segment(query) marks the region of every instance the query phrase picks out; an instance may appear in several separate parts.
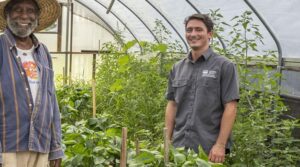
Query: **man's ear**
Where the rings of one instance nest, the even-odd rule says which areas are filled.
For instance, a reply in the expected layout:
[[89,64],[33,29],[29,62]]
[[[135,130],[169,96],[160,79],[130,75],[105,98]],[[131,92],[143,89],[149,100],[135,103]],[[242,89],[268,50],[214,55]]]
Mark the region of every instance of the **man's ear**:
[[211,32],[208,32],[209,37],[209,41],[211,41],[213,37],[213,31],[209,31]]
[[208,32],[209,36],[210,34],[210,40],[212,38],[214,34],[213,31]]

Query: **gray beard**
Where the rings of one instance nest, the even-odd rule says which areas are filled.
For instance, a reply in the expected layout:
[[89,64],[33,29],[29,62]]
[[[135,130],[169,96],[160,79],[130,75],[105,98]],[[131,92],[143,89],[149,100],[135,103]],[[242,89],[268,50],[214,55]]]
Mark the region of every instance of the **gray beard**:
[[24,38],[30,36],[33,32],[34,31],[38,24],[38,20],[36,19],[30,23],[28,27],[26,28],[22,27],[19,25],[18,25],[17,21],[13,20],[8,16],[7,19],[7,24],[9,28],[12,32],[15,35],[19,37]]

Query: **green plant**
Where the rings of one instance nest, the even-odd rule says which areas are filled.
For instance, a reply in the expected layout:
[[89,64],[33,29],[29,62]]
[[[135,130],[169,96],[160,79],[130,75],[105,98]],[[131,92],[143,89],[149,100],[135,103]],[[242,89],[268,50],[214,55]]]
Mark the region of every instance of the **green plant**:
[[115,122],[124,127],[128,127],[133,134],[143,129],[151,131],[153,133],[147,138],[150,140],[154,139],[162,129],[165,103],[164,97],[166,81],[165,76],[160,76],[160,70],[159,59],[155,57],[148,59],[142,59],[129,54],[104,54],[98,68],[96,79],[97,87],[97,111],[101,113],[108,113],[115,116],[111,118],[113,122]]
[[171,147],[170,152],[169,151],[170,158],[169,162],[165,165],[164,158],[164,152],[162,146],[160,146],[155,148],[151,148],[151,150],[146,149],[142,149],[140,154],[135,156],[131,159],[128,162],[128,166],[131,167],[149,166],[150,167],[163,167],[166,165],[169,167],[180,167],[178,166],[185,167],[197,166],[200,167],[225,167],[225,165],[218,163],[212,163],[208,161],[208,158],[204,151],[203,151],[201,147],[199,147],[200,152],[198,154],[191,150],[186,150],[183,148],[177,148]]
[[155,22],[155,26],[153,30],[152,31],[155,35],[158,41],[156,43],[163,44],[167,45],[168,52],[183,52],[183,47],[178,40],[172,41],[171,42],[172,36],[172,34],[170,30],[163,24],[162,20],[156,19]]
[[64,123],[68,122],[69,123],[73,123],[80,120],[90,118],[92,113],[91,100],[91,89],[90,85],[82,81],[78,81],[68,85],[59,85],[56,92],[59,106],[61,113],[62,122]]
[[[277,82],[281,74],[277,73],[272,67],[276,62],[276,56],[274,51],[265,51],[265,54],[253,56],[258,51],[257,47],[260,42],[263,46],[263,36],[260,34],[258,26],[252,23],[253,19],[250,12],[246,11],[240,16],[236,16],[232,19],[233,23],[232,29],[227,37],[233,40],[227,42],[227,48],[224,54],[233,59],[237,65],[240,79],[240,98],[238,110],[238,114],[233,133],[235,143],[233,151],[230,156],[228,163],[234,166],[295,166],[300,159],[300,140],[293,138],[292,133],[293,129],[300,126],[298,119],[284,119],[283,117],[287,112],[287,108],[280,97],[277,93],[279,88]],[[250,52],[252,56],[248,56]]]
[[[63,166],[68,167],[95,167],[118,166],[120,165],[121,143],[121,128],[117,127],[115,123],[110,121],[109,119],[111,115],[104,114],[106,115],[98,115],[97,118],[93,118],[86,120],[76,122],[74,125],[67,124],[63,124],[62,128],[63,132],[63,141],[65,148],[65,152],[66,156],[63,161]],[[140,153],[136,155],[135,149],[136,149],[133,141],[129,139],[127,142],[127,165],[130,167],[150,166],[155,167],[162,167],[165,165],[164,160],[164,156],[163,145],[159,144],[158,146],[151,146],[148,141],[144,140],[144,146],[140,147]],[[176,167],[181,166],[186,167],[190,166],[211,167],[223,167],[225,165],[208,162],[208,158],[200,146],[198,154],[190,150],[186,150],[183,148],[175,148],[171,147],[169,155],[171,156],[168,165],[170,167]]]
[[90,166],[97,167],[116,166],[119,162],[120,149],[121,145],[120,132],[118,129],[105,127],[108,129],[100,131],[96,125],[100,122],[105,122],[105,120],[101,120],[101,118],[98,118],[98,121],[94,119],[90,119],[87,121],[80,121],[75,123],[75,125],[63,124],[62,128],[63,130],[63,142],[66,148],[65,153],[66,156],[63,162],[63,166],[68,167],[86,167]]

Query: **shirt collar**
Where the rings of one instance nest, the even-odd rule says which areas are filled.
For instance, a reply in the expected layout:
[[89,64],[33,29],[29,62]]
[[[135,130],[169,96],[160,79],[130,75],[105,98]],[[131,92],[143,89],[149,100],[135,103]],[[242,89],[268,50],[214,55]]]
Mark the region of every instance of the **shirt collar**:
[[[16,43],[15,38],[12,32],[7,27],[4,32],[4,35],[7,37],[9,45],[10,45],[10,48],[15,47],[16,47]],[[39,48],[40,43],[34,34],[31,34],[30,36],[33,41],[34,46],[35,50],[38,46]]]
[[[205,54],[201,54],[203,55],[196,61],[202,60],[204,61],[208,60],[211,56],[213,52],[210,46],[204,53]],[[193,62],[191,50],[188,54],[188,60],[191,62]]]

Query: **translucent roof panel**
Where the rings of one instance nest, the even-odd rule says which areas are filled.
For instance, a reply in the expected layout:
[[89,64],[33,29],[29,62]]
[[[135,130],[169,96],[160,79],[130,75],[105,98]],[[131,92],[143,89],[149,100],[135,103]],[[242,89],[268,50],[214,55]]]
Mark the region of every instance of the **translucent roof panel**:
[[[125,0],[120,0],[115,2],[114,6],[113,5],[112,11],[117,11],[121,9],[116,5],[115,7],[115,4],[118,4],[118,2],[122,2],[123,3],[135,13],[147,26],[153,32],[156,26],[155,23],[156,20],[161,20],[163,24],[173,35],[170,40],[172,40],[169,42],[179,41],[183,47],[184,46],[185,46],[184,38],[183,40],[179,35],[181,35],[176,33],[177,30],[173,28],[171,24],[167,22],[170,20],[165,16],[163,11],[159,8],[156,6],[155,2],[157,2],[158,1],[154,1],[146,0],[148,1],[142,0],[129,0],[131,1]],[[149,32],[150,31],[145,28],[142,30],[137,30],[138,32],[136,33],[143,31],[143,33],[149,33]],[[122,16],[126,19],[126,14]],[[132,23],[128,22],[126,23],[130,24]],[[148,32],[144,32],[147,31],[149,31]]]
[[300,21],[299,23],[300,17],[300,0],[281,0],[277,1],[271,0],[251,0],[251,2],[259,12],[263,16],[274,32],[277,36],[281,44],[283,51],[283,57],[287,57],[300,58]]
[[116,33],[113,31],[115,31],[111,26],[107,24],[103,18],[98,15],[99,14],[94,11],[88,10],[86,10],[86,6],[84,6],[80,3],[76,2],[74,2],[74,10],[73,14],[76,16],[86,19],[95,23],[99,25],[105,29],[106,30],[113,34]]
[[[235,16],[239,16],[246,11],[253,11],[247,4],[248,1],[257,11],[262,18],[270,28],[279,41],[282,49],[283,57],[294,58],[300,57],[300,32],[299,34],[300,24],[299,20],[300,18],[300,0],[281,0],[277,1],[273,0],[204,0],[121,0],[115,0],[109,14],[105,13],[112,0],[74,0],[83,4],[90,10],[97,14],[108,25],[116,31],[122,31],[122,34],[126,40],[132,40],[133,39],[151,41],[157,41],[157,36],[154,32],[156,19],[161,20],[164,25],[172,34],[171,41],[173,42],[178,41],[183,47],[186,52],[188,49],[184,36],[184,27],[183,22],[185,17],[197,12],[208,13],[212,10],[220,9],[220,13],[224,16],[223,21],[230,23],[230,20]],[[260,19],[253,13],[253,23],[259,25],[260,31],[263,35],[265,45],[259,45],[259,50],[277,50],[277,46],[272,36],[267,30]],[[230,31],[230,27],[225,31]]]
[[98,1],[90,0],[74,0],[77,2],[81,4],[87,8],[94,13],[97,13],[97,16],[102,18],[102,20],[112,27],[116,33],[122,32],[122,34],[125,38],[125,40],[131,40],[135,38],[130,34],[130,32],[122,22],[124,20],[120,20],[112,14],[107,15],[106,12],[106,7],[98,3]]
[[[110,12],[115,14],[116,16],[117,17],[124,21],[124,22],[128,28],[132,33],[138,40],[143,40],[154,41],[155,39],[153,35],[150,33],[152,32],[151,29],[147,29],[148,27],[147,25],[143,23],[137,15],[124,3],[117,1],[116,1],[113,6],[111,11]],[[109,4],[107,0],[98,0],[98,2],[104,4],[108,9]]]

